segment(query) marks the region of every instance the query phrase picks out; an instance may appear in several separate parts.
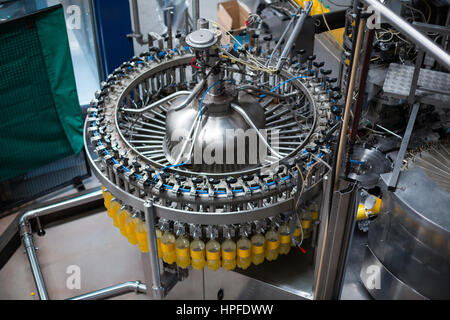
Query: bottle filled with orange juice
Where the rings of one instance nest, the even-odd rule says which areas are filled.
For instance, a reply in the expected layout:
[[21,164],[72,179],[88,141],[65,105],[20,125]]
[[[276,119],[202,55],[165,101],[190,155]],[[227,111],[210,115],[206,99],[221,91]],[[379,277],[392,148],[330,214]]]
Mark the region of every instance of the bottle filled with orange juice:
[[138,247],[141,252],[149,252],[148,238],[146,225],[143,221],[139,219],[138,223],[136,225],[135,230]]
[[209,240],[206,244],[205,248],[206,252],[206,264],[208,268],[215,271],[219,269],[221,265],[221,248],[220,243],[216,240],[214,239],[216,238],[218,233],[216,228],[212,227],[213,226],[208,226],[207,229]]
[[165,262],[169,264],[176,262],[175,236],[170,230],[169,228],[164,225],[160,227],[162,232],[163,230],[163,233],[161,239],[161,245],[162,257]]
[[273,227],[265,234],[266,247],[265,248],[265,256],[266,260],[271,261],[278,259],[280,242],[279,239],[279,233],[276,231],[275,226],[271,226]]
[[223,241],[221,246],[222,250],[222,267],[227,271],[235,269],[236,265],[236,257],[237,247],[235,242],[231,239],[232,237],[232,229],[231,229],[227,227],[224,231],[226,240]]
[[278,230],[280,243],[279,250],[279,254],[281,255],[285,255],[289,253],[291,248],[292,240],[291,238],[290,227],[287,221],[282,224]]
[[177,238],[175,242],[176,260],[178,267],[186,269],[191,263],[190,258],[190,243],[189,238],[186,233],[186,229],[184,225],[180,223],[176,227],[176,234]]
[[202,230],[200,226],[193,226],[192,229],[192,236],[194,239],[190,244],[190,248],[191,264],[194,269],[198,270],[202,270],[204,267],[206,262],[205,261],[205,244],[201,238],[200,238],[202,234],[201,232]]
[[252,261],[251,253],[252,249],[252,242],[249,240],[248,235],[248,229],[244,227],[241,227],[239,231],[240,235],[240,239],[237,242],[237,256],[236,263],[238,267],[245,270],[249,267]]
[[259,221],[255,223],[255,234],[251,237],[252,249],[252,263],[255,265],[261,264],[264,260],[265,256],[265,238],[263,234],[262,233],[264,230],[261,223]]

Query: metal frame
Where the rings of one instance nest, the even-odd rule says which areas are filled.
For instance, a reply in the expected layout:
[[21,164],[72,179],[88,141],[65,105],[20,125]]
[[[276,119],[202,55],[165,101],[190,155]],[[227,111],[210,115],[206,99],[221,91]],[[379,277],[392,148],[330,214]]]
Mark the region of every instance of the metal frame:
[[[58,203],[53,204],[27,211],[21,215],[18,222],[18,226],[23,245],[29,261],[38,294],[41,300],[50,300],[41,270],[35,248],[33,238],[33,231],[30,223],[31,219],[40,217],[85,204],[85,203],[102,199],[102,190],[96,190],[89,193],[81,195],[75,193],[72,197]],[[142,293],[147,293],[147,286],[139,281],[127,282],[102,289],[68,299],[73,300],[87,300],[104,299],[113,297],[131,292]]]

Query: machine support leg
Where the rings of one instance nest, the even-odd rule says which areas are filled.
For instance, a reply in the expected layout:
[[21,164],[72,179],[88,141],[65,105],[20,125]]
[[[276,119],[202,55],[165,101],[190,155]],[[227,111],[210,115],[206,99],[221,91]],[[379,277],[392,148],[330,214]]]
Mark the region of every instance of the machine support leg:
[[150,266],[152,278],[152,290],[154,299],[162,299],[164,296],[164,289],[161,280],[161,276],[158,258],[157,243],[155,228],[155,220],[154,209],[152,201],[146,201],[144,204],[144,211],[146,223],[148,239],[149,247],[149,254]]

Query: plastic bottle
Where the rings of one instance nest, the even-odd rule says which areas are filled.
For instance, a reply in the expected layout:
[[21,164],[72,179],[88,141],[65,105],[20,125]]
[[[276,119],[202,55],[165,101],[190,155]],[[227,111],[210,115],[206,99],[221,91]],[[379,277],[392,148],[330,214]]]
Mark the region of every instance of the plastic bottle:
[[124,234],[132,245],[136,245],[137,243],[136,231],[136,227],[140,220],[138,218],[134,217],[134,219],[131,215],[126,218],[124,228]]
[[187,236],[183,233],[181,233],[175,242],[176,252],[176,261],[177,265],[181,268],[186,268],[191,264],[190,257],[190,242]]
[[259,232],[257,233],[251,237],[252,249],[251,247],[252,255],[252,263],[255,265],[261,264],[264,260],[265,254],[265,237]]
[[136,236],[138,247],[141,252],[149,252],[148,240],[147,231],[145,224],[141,221],[139,221],[139,222],[136,226],[135,233],[136,231]]
[[250,240],[244,235],[242,235],[242,237],[238,240],[237,245],[237,256],[236,263],[238,267],[245,270],[249,267],[252,261],[251,253],[252,249],[252,244]]
[[236,243],[228,237],[222,244],[222,267],[227,271],[235,269],[236,265]]
[[175,235],[168,230],[166,230],[163,234],[161,238],[161,245],[162,257],[165,262],[169,264],[176,262]]
[[102,188],[102,192],[104,200],[104,205],[106,209],[108,209],[110,205],[111,199],[112,201],[113,196],[103,185]]
[[279,239],[279,235],[277,231],[273,228],[267,232],[265,236],[266,242],[265,253],[265,257],[268,261],[272,261],[277,259],[278,258],[280,242]]
[[290,251],[291,246],[292,242],[289,225],[285,222],[284,224],[280,226],[279,231],[278,229],[280,242],[279,253],[281,255],[285,255],[289,253]]
[[220,243],[213,238],[211,238],[206,244],[206,256],[207,260],[206,264],[208,268],[215,271],[220,268],[221,263],[220,258],[220,254],[221,254],[220,250],[221,248]]
[[117,221],[118,227],[122,235],[126,236],[125,226],[126,220],[127,218],[131,216],[131,215],[125,207],[123,207],[117,214]]
[[201,270],[204,268],[205,264],[205,244],[201,239],[197,237],[191,242],[190,247],[191,263],[193,268],[197,270]]
[[113,219],[113,223],[116,227],[118,226],[117,221],[117,214],[121,208],[122,207],[120,203],[117,200],[113,199],[112,201],[111,199],[110,205],[108,209],[108,215]]

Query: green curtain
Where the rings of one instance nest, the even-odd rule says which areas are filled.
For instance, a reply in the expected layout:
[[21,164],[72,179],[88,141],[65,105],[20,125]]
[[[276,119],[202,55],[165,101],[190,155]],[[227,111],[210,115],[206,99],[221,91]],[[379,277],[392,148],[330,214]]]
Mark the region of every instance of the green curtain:
[[44,165],[72,154],[78,154],[83,146],[81,110],[78,99],[64,16],[62,6],[21,19],[0,24],[0,181],[6,180],[40,167]]

